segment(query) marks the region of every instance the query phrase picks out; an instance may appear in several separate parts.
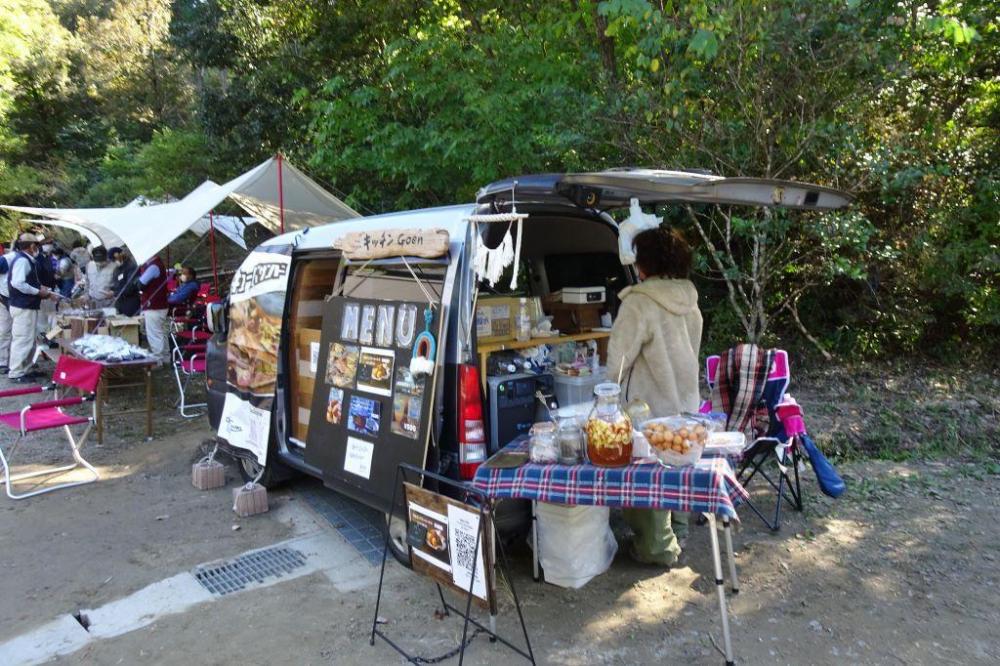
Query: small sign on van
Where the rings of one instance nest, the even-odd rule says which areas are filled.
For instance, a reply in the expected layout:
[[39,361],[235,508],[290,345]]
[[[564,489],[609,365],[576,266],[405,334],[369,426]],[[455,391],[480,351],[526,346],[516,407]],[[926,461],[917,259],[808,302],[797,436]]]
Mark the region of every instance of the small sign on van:
[[358,260],[377,259],[402,256],[408,256],[424,258],[437,258],[445,255],[449,247],[449,233],[443,229],[383,229],[385,230],[351,232],[334,242],[334,247],[341,250],[347,259]]

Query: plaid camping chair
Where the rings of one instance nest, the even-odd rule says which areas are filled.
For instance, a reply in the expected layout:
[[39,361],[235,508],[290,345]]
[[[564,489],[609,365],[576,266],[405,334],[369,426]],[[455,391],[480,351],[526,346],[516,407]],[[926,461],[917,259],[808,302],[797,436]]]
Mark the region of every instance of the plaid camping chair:
[[[737,459],[737,478],[746,487],[757,475],[764,479],[777,494],[773,516],[770,520],[751,500],[747,506],[773,531],[780,529],[782,499],[800,512],[803,508],[799,470],[802,459],[798,436],[803,432],[801,408],[785,397],[790,379],[788,355],[785,350],[763,350],[755,345],[739,345],[718,356],[706,358],[706,380],[713,399],[702,406],[702,412],[718,411],[726,415],[726,430],[745,432],[750,443]],[[768,464],[773,458],[776,465],[775,470]]]
[[[55,399],[30,404],[17,411],[0,414],[0,425],[18,432],[7,454],[0,444],[0,461],[2,465],[6,494],[13,499],[21,499],[61,489],[88,484],[98,480],[99,476],[94,467],[82,457],[80,452],[96,420],[96,407],[95,394],[101,375],[102,365],[63,354],[57,362],[52,383],[44,386],[25,387],[0,391],[0,398],[5,398],[53,391]],[[38,471],[13,475],[11,470],[13,457],[25,437],[30,433],[62,427],[67,438],[73,460],[73,464],[46,468]],[[90,479],[63,483],[20,494],[14,492],[13,482],[70,471],[80,466],[88,471]],[[85,402],[95,403],[91,416],[78,416],[64,412],[63,407],[81,404]],[[69,426],[87,424],[86,428],[77,440]],[[70,391],[78,392],[76,396],[67,396]]]

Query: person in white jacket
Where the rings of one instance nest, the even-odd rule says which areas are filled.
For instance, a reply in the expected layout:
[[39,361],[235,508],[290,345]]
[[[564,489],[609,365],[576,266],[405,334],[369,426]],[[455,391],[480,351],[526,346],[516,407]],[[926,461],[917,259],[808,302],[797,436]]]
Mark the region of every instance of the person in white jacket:
[[[697,411],[699,406],[698,373],[702,321],[696,288],[688,278],[692,262],[691,248],[678,231],[661,226],[640,233],[634,238],[635,258],[641,282],[620,292],[622,303],[612,330],[608,348],[608,369],[616,374],[622,369],[622,390],[625,401],[638,397],[649,405],[653,415],[659,417]],[[687,516],[666,511],[626,509],[623,514],[635,534],[630,555],[639,562],[668,566],[676,563],[681,551],[679,539],[685,539],[687,531]]]
[[0,276],[0,373],[6,374],[8,372],[12,339],[12,320],[9,308],[9,288],[8,273],[17,253],[12,249],[3,254],[0,264],[3,268],[3,272]]

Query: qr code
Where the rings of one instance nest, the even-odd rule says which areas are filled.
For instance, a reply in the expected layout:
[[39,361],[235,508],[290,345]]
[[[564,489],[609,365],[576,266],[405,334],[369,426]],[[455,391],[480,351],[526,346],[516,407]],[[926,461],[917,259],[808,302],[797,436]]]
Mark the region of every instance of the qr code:
[[454,543],[455,547],[456,565],[459,568],[466,571],[472,571],[474,562],[477,533],[462,530],[456,533]]

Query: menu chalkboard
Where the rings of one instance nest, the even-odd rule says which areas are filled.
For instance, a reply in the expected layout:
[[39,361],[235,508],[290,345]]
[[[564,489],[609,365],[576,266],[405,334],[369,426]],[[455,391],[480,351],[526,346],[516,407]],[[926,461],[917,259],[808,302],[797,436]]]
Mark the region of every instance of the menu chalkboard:
[[[325,485],[388,512],[392,499],[397,465],[402,462],[424,467],[428,448],[437,364],[430,375],[415,377],[410,368],[415,339],[427,328],[437,341],[440,337],[440,307],[431,308],[425,303],[335,297],[325,302],[317,368],[305,456],[306,462],[322,471]],[[428,326],[424,316],[429,310],[432,315]]]

